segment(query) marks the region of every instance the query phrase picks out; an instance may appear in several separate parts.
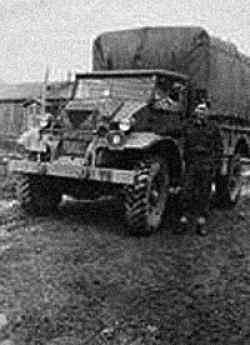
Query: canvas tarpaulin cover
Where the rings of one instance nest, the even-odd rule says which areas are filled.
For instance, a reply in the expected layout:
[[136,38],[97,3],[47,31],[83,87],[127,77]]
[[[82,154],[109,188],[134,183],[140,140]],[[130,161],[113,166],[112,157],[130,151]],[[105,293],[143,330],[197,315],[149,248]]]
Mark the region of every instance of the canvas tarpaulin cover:
[[250,116],[250,59],[239,53],[234,45],[212,37],[203,29],[198,27],[148,27],[144,28],[103,33],[93,43],[93,70],[153,69],[164,69],[186,74],[190,77],[196,88],[203,89],[207,89],[212,102],[213,108],[216,112],[223,114],[238,114],[242,116]]

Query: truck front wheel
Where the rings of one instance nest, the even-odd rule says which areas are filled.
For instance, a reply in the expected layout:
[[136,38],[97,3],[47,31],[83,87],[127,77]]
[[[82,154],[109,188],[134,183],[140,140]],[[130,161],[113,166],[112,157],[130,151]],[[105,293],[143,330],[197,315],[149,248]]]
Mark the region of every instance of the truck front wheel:
[[57,185],[54,180],[53,183],[50,179],[46,179],[35,176],[25,175],[19,175],[16,182],[16,195],[21,207],[25,212],[33,214],[46,214],[54,210],[58,205],[61,199],[61,194]]
[[126,186],[124,202],[126,220],[131,234],[142,235],[149,234],[156,231],[161,224],[165,209],[168,197],[169,182],[170,180],[168,167],[165,161],[160,158],[153,158],[140,162],[136,167],[137,174],[136,172],[135,185],[127,187]]

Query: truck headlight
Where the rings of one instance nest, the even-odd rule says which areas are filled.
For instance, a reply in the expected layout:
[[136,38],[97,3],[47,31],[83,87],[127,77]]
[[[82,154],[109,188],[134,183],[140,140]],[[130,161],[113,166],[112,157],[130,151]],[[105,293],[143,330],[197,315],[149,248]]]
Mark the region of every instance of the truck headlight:
[[132,124],[132,120],[130,119],[123,119],[119,124],[119,129],[124,132],[128,132],[131,128]]
[[114,132],[110,132],[107,137],[108,142],[111,146],[116,147],[122,146],[124,143],[125,138],[123,133],[118,131],[112,131]]
[[116,135],[112,136],[112,144],[115,145],[120,145],[122,139],[120,135],[118,134],[114,134]]

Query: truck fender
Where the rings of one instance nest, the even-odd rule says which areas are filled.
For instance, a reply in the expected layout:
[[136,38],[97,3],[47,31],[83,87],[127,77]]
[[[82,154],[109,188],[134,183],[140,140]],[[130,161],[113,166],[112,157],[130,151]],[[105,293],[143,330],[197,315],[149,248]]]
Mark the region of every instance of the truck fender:
[[180,183],[180,179],[182,178],[184,172],[184,168],[183,151],[179,142],[171,137],[163,137],[163,136],[148,132],[144,132],[140,133],[131,133],[126,143],[124,148],[131,150],[142,150],[154,154],[161,156],[168,161],[170,168],[170,172],[172,177],[172,181],[179,181],[175,183]]
[[149,148],[161,141],[163,139],[162,136],[158,135],[154,133],[146,132],[132,132],[134,133],[130,133],[127,137],[126,143],[124,145],[124,149],[135,149],[144,150]]
[[17,144],[23,146],[26,150],[30,151],[45,152],[46,150],[46,146],[44,142],[42,141],[41,141],[39,129],[35,128],[33,128],[23,133],[17,141]]

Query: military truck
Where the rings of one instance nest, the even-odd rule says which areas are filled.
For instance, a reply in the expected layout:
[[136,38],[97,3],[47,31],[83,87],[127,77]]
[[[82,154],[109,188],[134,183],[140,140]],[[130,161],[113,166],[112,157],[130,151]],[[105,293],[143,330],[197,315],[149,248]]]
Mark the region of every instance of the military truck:
[[93,72],[76,75],[75,82],[71,97],[61,116],[56,119],[44,113],[39,127],[23,134],[19,141],[19,145],[24,155],[22,160],[12,160],[9,165],[9,170],[17,175],[17,196],[23,209],[28,212],[43,213],[53,210],[60,202],[62,194],[68,194],[81,199],[97,198],[101,195],[113,195],[122,202],[125,216],[129,231],[133,234],[148,234],[158,229],[168,208],[170,195],[180,189],[185,171],[185,163],[183,157],[183,123],[192,113],[200,100],[205,98],[212,104],[208,119],[217,123],[220,127],[223,139],[224,155],[219,164],[219,169],[211,188],[219,202],[231,207],[236,204],[240,196],[241,186],[241,157],[247,158],[249,154],[250,122],[248,115],[249,108],[250,64],[235,48],[210,37],[204,29],[181,27],[163,27],[159,28],[146,28],[101,34],[95,41],[93,47]]

